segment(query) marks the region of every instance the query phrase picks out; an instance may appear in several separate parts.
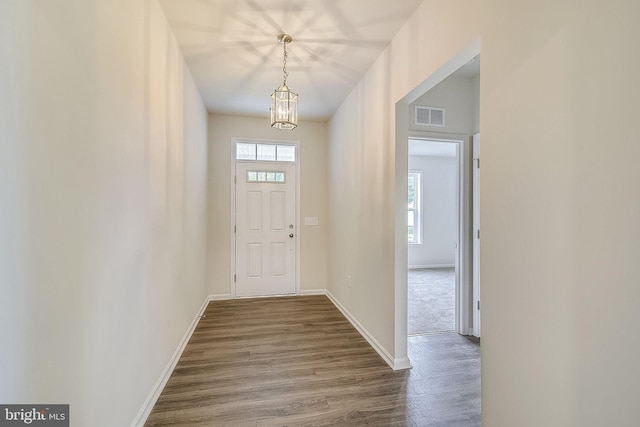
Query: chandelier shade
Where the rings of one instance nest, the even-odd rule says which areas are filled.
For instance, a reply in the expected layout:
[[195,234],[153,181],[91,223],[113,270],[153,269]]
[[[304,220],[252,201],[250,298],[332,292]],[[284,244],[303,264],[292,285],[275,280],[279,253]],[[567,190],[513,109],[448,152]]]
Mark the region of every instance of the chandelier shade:
[[297,126],[298,116],[297,112],[298,102],[298,94],[294,93],[287,85],[286,81],[288,76],[286,69],[287,54],[286,45],[293,40],[291,36],[287,34],[279,34],[278,41],[284,45],[283,74],[283,84],[276,89],[271,96],[271,126],[278,129],[285,130],[294,130]]
[[297,111],[298,95],[291,91],[289,87],[285,85],[282,85],[277,88],[271,96],[271,126],[280,129],[284,129],[291,130],[297,127]]

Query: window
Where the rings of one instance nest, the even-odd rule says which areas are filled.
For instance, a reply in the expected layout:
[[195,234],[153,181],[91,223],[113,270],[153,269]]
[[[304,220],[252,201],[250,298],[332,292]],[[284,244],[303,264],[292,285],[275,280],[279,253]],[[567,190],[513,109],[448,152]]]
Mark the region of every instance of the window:
[[236,145],[236,160],[272,161],[283,162],[296,162],[296,145],[277,144],[238,142]]
[[256,160],[256,144],[238,143],[236,145],[236,160]]
[[421,209],[420,201],[421,189],[421,172],[409,172],[408,177],[408,243],[413,244],[417,244],[421,243],[421,217],[420,213]]
[[285,172],[259,171],[247,171],[247,182],[252,183],[277,183],[281,184],[285,183]]

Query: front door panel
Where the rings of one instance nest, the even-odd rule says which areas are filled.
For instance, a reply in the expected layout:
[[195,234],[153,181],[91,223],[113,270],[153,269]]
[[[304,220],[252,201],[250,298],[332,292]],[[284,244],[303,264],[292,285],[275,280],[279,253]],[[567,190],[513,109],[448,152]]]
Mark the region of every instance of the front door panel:
[[240,297],[294,294],[296,290],[295,281],[296,240],[295,219],[296,196],[295,165],[279,163],[238,163],[236,165],[236,295]]

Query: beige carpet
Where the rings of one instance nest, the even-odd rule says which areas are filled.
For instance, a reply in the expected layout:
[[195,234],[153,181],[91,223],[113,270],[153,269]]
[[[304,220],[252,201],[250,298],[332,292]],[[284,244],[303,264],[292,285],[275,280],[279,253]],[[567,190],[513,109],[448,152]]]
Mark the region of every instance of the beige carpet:
[[408,335],[421,335],[442,332],[450,332],[455,330],[455,268],[435,268],[431,269],[422,269],[408,270]]

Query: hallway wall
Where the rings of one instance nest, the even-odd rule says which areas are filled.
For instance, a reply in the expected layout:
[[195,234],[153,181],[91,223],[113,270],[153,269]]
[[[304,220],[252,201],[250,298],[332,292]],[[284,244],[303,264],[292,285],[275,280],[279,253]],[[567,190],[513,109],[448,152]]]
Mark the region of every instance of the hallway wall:
[[[480,1],[455,0],[446,2],[424,1],[333,116],[329,124],[329,204],[331,223],[329,231],[329,291],[371,335],[396,367],[408,367],[406,340],[406,304],[407,230],[406,220],[407,180],[407,139],[400,148],[396,148],[396,103],[455,55],[477,41],[480,35]],[[406,128],[409,119],[405,116],[400,125]],[[396,336],[396,325],[405,330]],[[397,215],[403,215],[404,220],[396,223]],[[404,308],[396,312],[396,305]],[[347,276],[352,276],[350,285]]]
[[[636,73],[640,63],[640,30],[636,24],[640,3],[624,0],[606,3],[573,1],[511,2],[502,0],[437,2],[426,0],[338,110],[330,121],[329,192],[331,227],[329,233],[330,290],[401,368],[407,366],[406,356],[406,277],[401,276],[406,265],[406,155],[405,137],[396,142],[396,103],[419,86],[428,85],[446,76],[447,65],[481,36],[480,127],[483,135],[482,174],[482,422],[493,427],[635,425],[638,421],[636,391],[640,376],[636,358],[640,350],[640,336],[631,331],[640,320],[638,244],[640,240],[640,204],[637,129],[640,95]],[[409,117],[400,107],[397,112],[403,127]],[[345,276],[354,278],[350,286]]]
[[[299,141],[300,181],[300,222],[299,228],[300,238],[300,292],[320,290],[324,291],[327,286],[327,270],[326,233],[328,228],[326,203],[327,185],[326,165],[327,147],[327,123],[300,122],[298,127],[292,131],[282,131],[269,127],[269,117],[260,118],[244,117],[211,113],[209,117],[209,181],[210,185],[209,206],[209,238],[208,242],[209,284],[209,293],[217,297],[227,297],[232,294],[231,251],[231,165],[232,137],[242,137],[262,140]],[[318,217],[319,226],[304,226],[305,216]]]
[[640,30],[637,24],[640,8],[638,1],[614,0],[606,3],[570,1],[517,2],[486,0],[483,12],[481,99],[482,159],[481,215],[482,219],[482,399],[483,425],[499,427],[513,426],[586,427],[639,425],[638,400],[640,337],[634,326],[640,323],[640,265],[639,261],[640,215],[638,120],[640,99],[637,71],[640,66]]
[[0,2],[0,300],[0,379],[0,403],[69,403],[72,425],[105,427],[130,425],[159,378],[206,296],[206,227],[207,113],[156,0],[58,0],[54,1],[12,0]]

